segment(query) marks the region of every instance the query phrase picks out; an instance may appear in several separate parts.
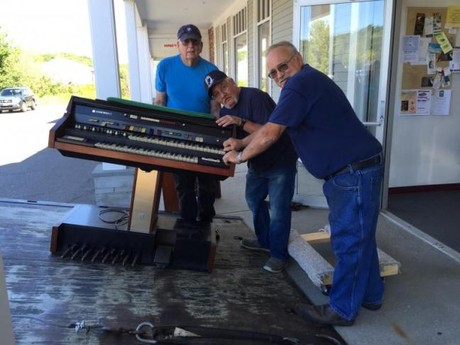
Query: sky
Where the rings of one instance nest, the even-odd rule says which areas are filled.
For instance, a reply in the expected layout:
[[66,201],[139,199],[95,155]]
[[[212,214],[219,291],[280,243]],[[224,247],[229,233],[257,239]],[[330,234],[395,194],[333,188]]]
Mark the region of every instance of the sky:
[[[58,53],[63,52],[92,57],[91,37],[88,10],[88,0],[0,0],[0,26],[8,35],[8,39],[16,46],[26,51],[37,53]],[[117,7],[123,0],[115,0],[115,6]],[[121,22],[118,15],[117,23]]]

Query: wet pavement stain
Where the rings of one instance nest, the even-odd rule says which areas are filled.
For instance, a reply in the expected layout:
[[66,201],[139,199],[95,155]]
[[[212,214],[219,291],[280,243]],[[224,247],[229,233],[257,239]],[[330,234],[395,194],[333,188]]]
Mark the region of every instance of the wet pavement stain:
[[[17,344],[140,344],[133,335],[106,333],[97,330],[76,332],[70,325],[82,320],[99,324],[111,329],[135,329],[141,322],[148,321],[158,326],[173,325],[201,326],[275,334],[299,339],[301,344],[332,344],[324,338],[311,342],[311,335],[319,333],[341,339],[332,328],[319,328],[289,311],[296,305],[309,302],[284,274],[275,274],[264,271],[262,267],[268,254],[248,251],[241,248],[235,237],[251,236],[251,230],[240,220],[218,219],[214,221],[220,230],[214,268],[211,273],[179,269],[158,269],[151,266],[127,267],[116,265],[72,261],[51,255],[49,251],[51,227],[59,223],[69,210],[50,206],[10,205],[0,205],[1,218],[0,247],[2,251],[11,312]],[[223,345],[233,343],[218,340],[206,343]]]

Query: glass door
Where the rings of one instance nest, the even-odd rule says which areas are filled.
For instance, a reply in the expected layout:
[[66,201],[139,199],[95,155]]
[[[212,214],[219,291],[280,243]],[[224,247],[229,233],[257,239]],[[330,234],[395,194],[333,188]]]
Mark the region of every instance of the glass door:
[[295,12],[296,18],[294,40],[307,63],[325,73],[339,85],[345,93],[358,116],[378,138],[382,143],[385,111],[390,40],[390,29],[392,1],[377,0],[371,1],[297,0]]
[[[293,41],[303,56],[305,62],[329,76],[345,93],[360,120],[365,124],[382,144],[384,140],[387,96],[388,88],[388,76],[391,40],[391,24],[393,0],[358,1],[316,0],[296,0],[294,8],[294,34]],[[308,183],[305,192],[309,194],[307,203],[313,206],[325,205],[321,191],[314,187],[314,182]],[[316,197],[310,194],[316,190]],[[305,185],[305,181],[298,185]],[[315,182],[319,186],[323,183]]]

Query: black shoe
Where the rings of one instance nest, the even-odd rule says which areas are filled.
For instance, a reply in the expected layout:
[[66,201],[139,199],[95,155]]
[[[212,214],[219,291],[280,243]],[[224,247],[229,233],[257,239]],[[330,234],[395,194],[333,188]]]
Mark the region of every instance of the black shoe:
[[331,308],[329,304],[315,306],[313,305],[303,305],[297,308],[297,314],[313,322],[318,324],[338,326],[350,326],[354,324],[354,320],[348,320],[344,318],[339,315]]
[[250,239],[242,239],[240,242],[241,247],[245,248],[246,249],[257,251],[261,251],[268,252],[271,251],[267,248],[262,247],[259,243],[257,239],[252,240]]
[[202,223],[208,223],[208,224],[213,222],[213,218],[211,217],[212,218],[206,217],[202,217],[204,218],[199,218],[199,220],[198,221]]
[[369,310],[374,311],[375,311],[379,310],[382,306],[382,304],[380,303],[362,303],[362,307]]
[[196,228],[198,227],[198,223],[195,219],[191,219],[177,218],[176,221],[175,225],[176,227],[187,228]]

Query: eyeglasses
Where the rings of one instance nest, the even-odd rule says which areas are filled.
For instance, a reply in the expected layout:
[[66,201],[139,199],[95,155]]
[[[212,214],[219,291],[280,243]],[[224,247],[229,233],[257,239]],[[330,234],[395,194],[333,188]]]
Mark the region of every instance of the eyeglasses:
[[231,85],[232,84],[230,79],[225,79],[217,85],[215,86],[214,87],[212,94],[212,99],[216,100],[223,96],[228,90]]
[[197,46],[201,44],[201,41],[193,39],[188,39],[184,40],[179,40],[180,43],[184,46],[188,46],[190,44],[194,45],[192,46]]
[[273,79],[277,76],[278,72],[280,73],[284,73],[288,68],[289,67],[288,65],[292,59],[296,56],[296,53],[294,53],[290,58],[283,63],[279,64],[276,68],[271,70],[268,74],[269,79]]

